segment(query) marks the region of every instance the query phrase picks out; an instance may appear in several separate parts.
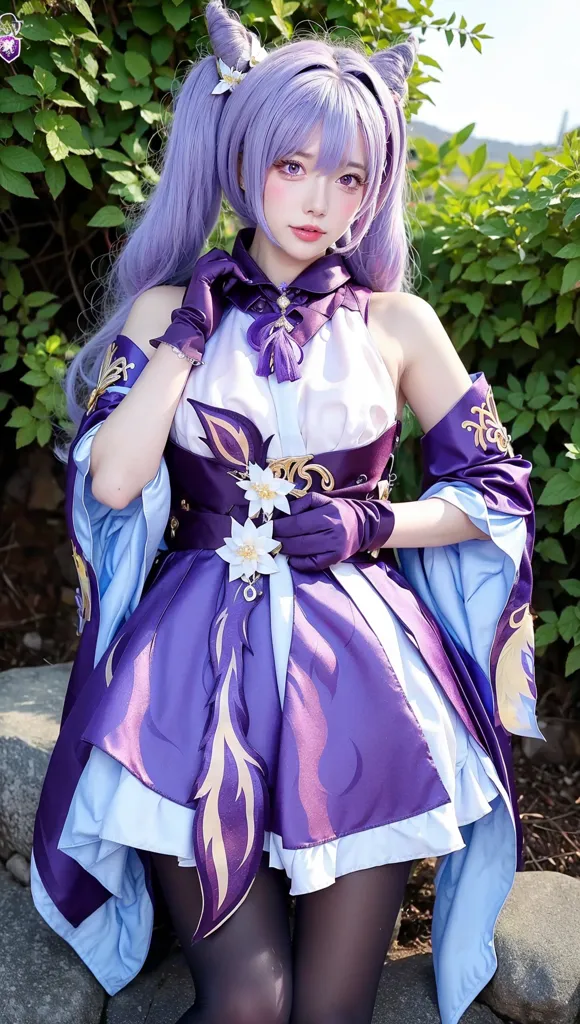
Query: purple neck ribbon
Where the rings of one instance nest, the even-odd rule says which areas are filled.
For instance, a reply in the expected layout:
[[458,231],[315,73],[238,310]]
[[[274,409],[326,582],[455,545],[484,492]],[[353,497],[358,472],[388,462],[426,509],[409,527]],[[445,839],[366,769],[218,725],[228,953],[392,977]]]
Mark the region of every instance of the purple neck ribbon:
[[274,371],[278,382],[297,380],[300,376],[299,364],[303,361],[303,348],[297,339],[290,334],[308,315],[308,308],[313,302],[332,295],[352,278],[340,254],[330,253],[320,256],[295,278],[288,286],[284,281],[278,289],[249,254],[255,230],[251,227],[239,230],[234,243],[232,257],[247,277],[248,283],[234,281],[235,286],[238,291],[250,286],[254,291],[257,286],[265,303],[258,305],[254,303],[254,309],[260,309],[266,304],[270,307],[254,319],[247,332],[247,340],[251,347],[260,354],[256,374],[267,378]]

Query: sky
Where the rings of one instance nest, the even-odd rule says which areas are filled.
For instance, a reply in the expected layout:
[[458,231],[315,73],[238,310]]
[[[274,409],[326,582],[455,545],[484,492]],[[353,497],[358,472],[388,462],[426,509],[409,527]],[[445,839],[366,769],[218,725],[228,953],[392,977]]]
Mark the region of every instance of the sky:
[[569,110],[567,130],[580,124],[580,0],[434,0],[433,11],[435,18],[457,14],[455,25],[464,14],[469,30],[484,21],[487,25],[483,31],[495,38],[482,41],[482,55],[478,53],[468,39],[462,49],[457,38],[449,48],[443,32],[429,30],[420,46],[421,50],[438,61],[444,72],[423,66],[441,80],[439,84],[430,83],[426,89],[436,105],[423,103],[417,116],[421,120],[450,132],[476,121],[474,135],[525,144],[556,143],[564,111]]

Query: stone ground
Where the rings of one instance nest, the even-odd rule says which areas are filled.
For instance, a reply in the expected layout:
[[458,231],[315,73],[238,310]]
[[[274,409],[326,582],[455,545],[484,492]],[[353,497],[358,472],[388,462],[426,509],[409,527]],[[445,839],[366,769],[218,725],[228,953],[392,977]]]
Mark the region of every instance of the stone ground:
[[[166,1024],[177,1019],[194,1000],[193,987],[181,953],[173,950],[156,968],[141,975],[113,998],[108,997],[76,954],[42,921],[33,906],[27,881],[35,811],[51,749],[58,733],[60,715],[70,664],[0,672],[0,1024]],[[556,871],[530,871],[519,874],[500,918],[495,935],[499,964],[495,977],[461,1018],[462,1024],[580,1024],[580,880]],[[439,1024],[431,953],[395,944],[384,968],[372,1024]]]

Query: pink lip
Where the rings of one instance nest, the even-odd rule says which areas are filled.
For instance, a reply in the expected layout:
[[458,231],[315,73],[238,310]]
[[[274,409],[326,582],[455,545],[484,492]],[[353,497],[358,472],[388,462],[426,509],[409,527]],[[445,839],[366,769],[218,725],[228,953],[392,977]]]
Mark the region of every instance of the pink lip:
[[317,240],[324,232],[317,228],[297,227],[291,227],[291,230],[302,240],[308,241]]

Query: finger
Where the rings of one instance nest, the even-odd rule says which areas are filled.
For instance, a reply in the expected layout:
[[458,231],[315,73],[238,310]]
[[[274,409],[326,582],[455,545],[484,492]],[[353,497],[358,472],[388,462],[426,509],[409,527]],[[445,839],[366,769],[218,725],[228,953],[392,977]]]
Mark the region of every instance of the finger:
[[288,556],[314,556],[329,553],[333,550],[319,535],[299,535],[301,536],[291,537],[282,541],[282,553]]
[[324,556],[318,555],[319,556],[296,557],[288,559],[290,567],[296,571],[306,573],[323,572],[330,565],[334,564],[337,559],[329,555]]
[[313,509],[300,513],[279,518],[274,521],[273,534],[280,538],[308,534],[327,535],[334,527],[333,521],[327,516],[321,514],[319,509]]

